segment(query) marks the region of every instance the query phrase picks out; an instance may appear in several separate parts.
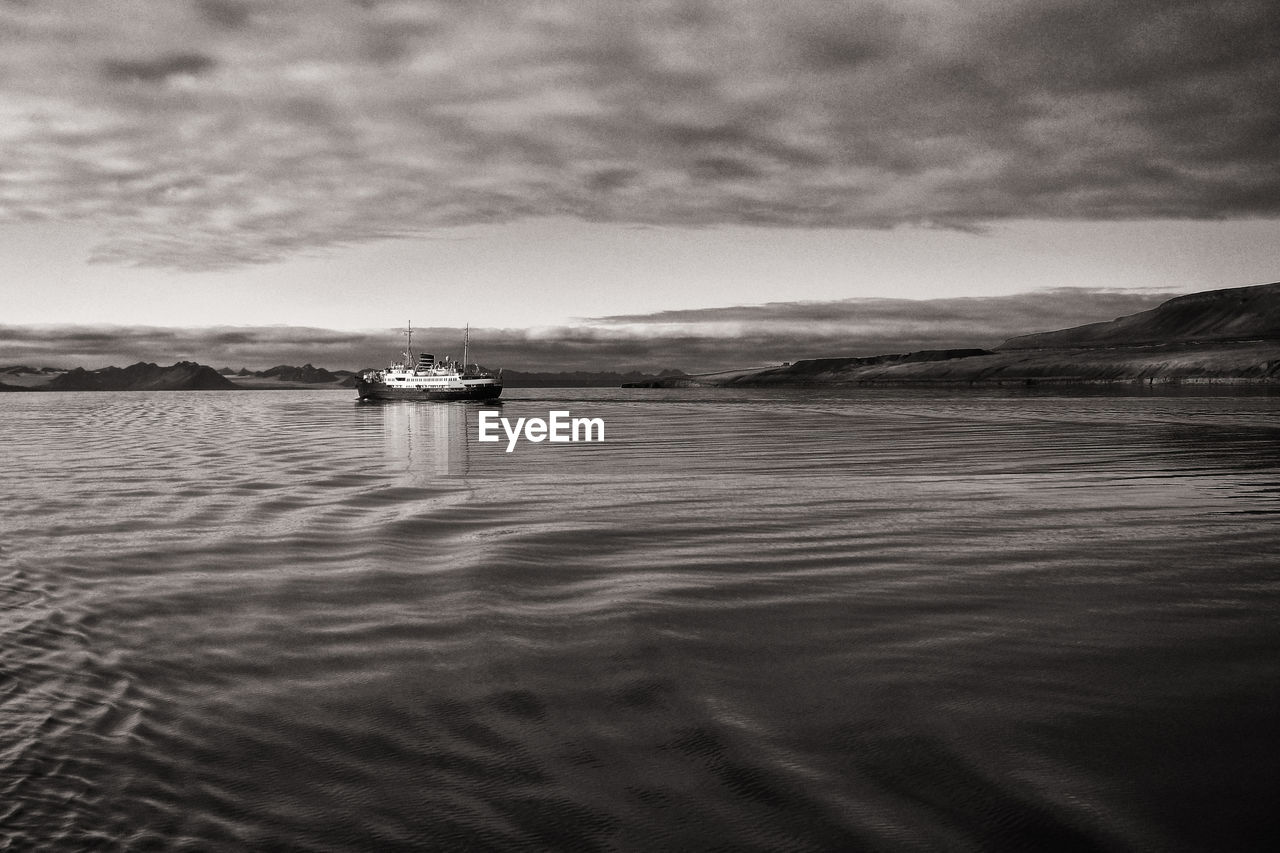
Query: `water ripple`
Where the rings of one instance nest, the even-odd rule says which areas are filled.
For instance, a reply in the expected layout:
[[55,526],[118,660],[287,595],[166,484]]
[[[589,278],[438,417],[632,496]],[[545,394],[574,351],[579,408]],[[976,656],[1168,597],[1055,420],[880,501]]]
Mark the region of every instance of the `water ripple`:
[[604,444],[479,444],[476,406],[361,405],[331,392],[22,395],[3,413],[6,532],[0,564],[0,842],[12,849],[789,849],[1265,849],[1273,839],[1275,655],[1280,448],[1276,399],[607,390],[513,393],[500,412],[510,419],[566,408],[607,421]]

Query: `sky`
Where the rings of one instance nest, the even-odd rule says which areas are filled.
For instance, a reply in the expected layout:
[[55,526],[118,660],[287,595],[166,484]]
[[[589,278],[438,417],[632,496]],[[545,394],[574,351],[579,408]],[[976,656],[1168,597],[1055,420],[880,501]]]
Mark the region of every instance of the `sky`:
[[992,346],[1008,336],[1132,314],[1175,294],[1280,280],[1280,14],[1271,2],[1054,0],[848,2],[725,0],[341,2],[337,0],[9,0],[0,4],[0,361],[96,365],[182,358],[256,368],[303,361],[348,367],[377,365],[400,346],[394,330],[411,320],[444,348],[465,322],[511,369],[718,368],[788,355],[868,354],[938,345]]

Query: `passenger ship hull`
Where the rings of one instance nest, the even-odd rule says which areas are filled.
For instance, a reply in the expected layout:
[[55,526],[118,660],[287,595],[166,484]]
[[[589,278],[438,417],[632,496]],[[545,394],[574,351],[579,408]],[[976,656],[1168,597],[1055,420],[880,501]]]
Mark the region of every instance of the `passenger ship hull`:
[[494,400],[499,398],[503,387],[501,383],[489,378],[470,380],[464,379],[456,383],[433,385],[426,384],[395,387],[380,381],[368,381],[363,378],[358,378],[356,386],[360,400],[474,401]]
[[412,347],[412,324],[405,332],[409,337],[409,345],[404,353],[405,361],[393,363],[383,370],[368,370],[356,376],[356,388],[360,400],[459,401],[474,401],[497,400],[503,388],[501,371],[494,373],[467,363],[467,349],[469,338],[469,325],[464,338],[464,354],[461,364],[446,357],[438,361],[433,354],[420,353],[415,357]]

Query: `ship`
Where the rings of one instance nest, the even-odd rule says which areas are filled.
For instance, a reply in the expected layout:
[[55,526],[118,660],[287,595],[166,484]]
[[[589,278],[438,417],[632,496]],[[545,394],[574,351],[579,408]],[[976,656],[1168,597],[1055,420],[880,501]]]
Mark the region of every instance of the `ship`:
[[501,370],[495,373],[468,362],[469,346],[469,324],[464,334],[462,362],[453,361],[446,356],[438,360],[430,353],[413,354],[412,341],[413,328],[410,323],[405,333],[409,336],[403,361],[393,362],[386,369],[366,371],[356,377],[356,388],[360,400],[466,401],[485,401],[499,399],[503,387]]

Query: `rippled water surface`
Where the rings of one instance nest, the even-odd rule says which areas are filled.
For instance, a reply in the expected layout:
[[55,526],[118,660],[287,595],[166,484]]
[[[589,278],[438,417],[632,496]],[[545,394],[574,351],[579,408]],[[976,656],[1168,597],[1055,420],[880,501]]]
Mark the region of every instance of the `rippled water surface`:
[[563,409],[606,421],[604,444],[479,444],[476,405],[360,404],[337,392],[4,394],[0,498],[0,849],[573,849],[577,850],[1274,849],[1280,836],[1275,810],[1280,670],[1280,397],[1139,397],[540,389],[512,392],[499,412],[511,420]]

